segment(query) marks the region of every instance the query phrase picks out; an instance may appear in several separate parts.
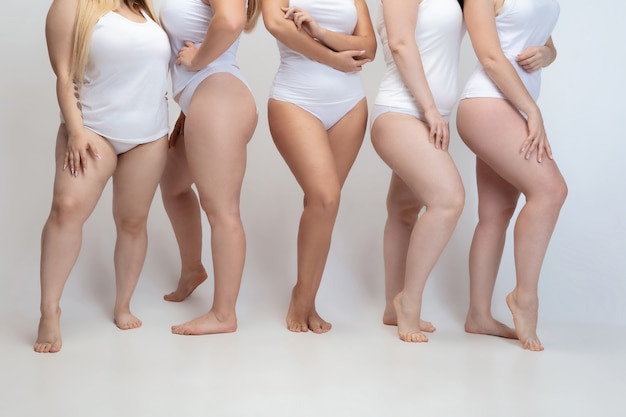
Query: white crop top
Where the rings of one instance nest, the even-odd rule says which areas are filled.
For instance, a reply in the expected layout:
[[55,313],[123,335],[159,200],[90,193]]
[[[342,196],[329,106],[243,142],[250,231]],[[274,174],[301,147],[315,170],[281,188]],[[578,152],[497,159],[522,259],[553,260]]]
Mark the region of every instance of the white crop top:
[[[160,10],[160,16],[163,26],[169,37],[171,46],[171,59],[170,66],[174,96],[178,95],[196,76],[203,76],[200,72],[187,70],[184,66],[175,64],[177,52],[184,46],[184,41],[190,41],[199,47],[204,40],[210,23],[214,15],[213,8],[201,0],[164,0]],[[227,64],[236,65],[236,56],[239,43],[239,37],[222,55],[210,63],[209,66]]]
[[[515,60],[516,56],[528,47],[545,45],[550,36],[557,22],[560,10],[559,5],[555,0],[506,0],[500,12],[496,17],[496,26],[502,49],[505,55],[516,70],[526,88],[535,101],[539,98],[541,82],[541,69],[530,73],[526,72]],[[485,72],[479,62],[467,83],[461,98],[483,97],[506,98]]]
[[[461,41],[465,32],[461,8],[457,0],[425,0],[419,5],[418,16],[415,31],[415,39],[419,49],[424,71],[436,105],[442,116],[448,116],[457,101],[457,74]],[[377,27],[383,48],[386,65],[386,70],[375,101],[378,105],[414,110],[423,115],[423,111],[405,84],[393,58],[389,45],[386,27],[383,16],[382,2],[379,2]]]
[[167,134],[169,130],[167,103],[169,48],[167,36],[160,26],[144,14],[146,22],[140,23],[134,22],[115,12],[109,12],[99,19],[93,30],[87,66],[81,92],[81,103],[84,126],[106,138],[125,143],[145,143],[159,138]]

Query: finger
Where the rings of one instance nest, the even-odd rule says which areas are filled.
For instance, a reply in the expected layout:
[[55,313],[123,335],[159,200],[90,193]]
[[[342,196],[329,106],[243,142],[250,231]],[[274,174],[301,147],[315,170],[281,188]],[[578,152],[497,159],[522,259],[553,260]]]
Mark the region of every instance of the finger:
[[69,151],[66,151],[63,164],[63,172],[68,167],[69,159]]
[[90,143],[88,147],[88,150],[95,159],[102,159],[100,155],[96,146]]
[[88,162],[87,153],[87,149],[83,150],[81,150],[80,155],[81,159],[81,163],[83,175],[85,172],[86,174]]
[[540,163],[542,162],[544,153],[544,145],[542,144],[537,147],[537,162]]
[[70,174],[73,176],[76,176],[76,168],[75,170],[76,165],[75,161],[74,152],[70,152],[69,157]]
[[533,152],[537,146],[535,138],[534,138],[529,147],[526,153],[525,158],[525,159],[529,160]]
[[553,160],[553,155],[551,147],[548,141],[546,139],[546,154],[550,160]]

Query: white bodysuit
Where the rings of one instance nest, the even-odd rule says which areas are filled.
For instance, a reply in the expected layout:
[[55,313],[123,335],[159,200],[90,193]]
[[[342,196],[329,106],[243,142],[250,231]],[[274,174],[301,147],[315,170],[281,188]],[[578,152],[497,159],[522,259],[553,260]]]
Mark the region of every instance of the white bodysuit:
[[[443,117],[448,118],[457,100],[457,72],[459,59],[460,45],[465,32],[461,7],[457,0],[424,0],[419,6],[415,32],[415,39],[419,49],[422,63],[428,84],[439,112]],[[379,89],[371,119],[373,124],[377,116],[389,111],[398,112],[411,115],[423,120],[423,110],[417,102],[405,84],[394,60],[389,45],[387,31],[383,16],[382,3],[379,3],[377,27],[383,47],[384,56],[387,68]]]
[[[346,73],[311,59],[289,48],[277,40],[281,61],[280,65],[270,90],[270,98],[294,104],[309,112],[319,119],[327,130],[336,123],[365,97],[365,93],[360,74],[356,72]],[[348,35],[352,35],[357,22],[357,11],[353,0],[290,0],[289,5],[293,7],[299,7],[310,13],[320,26],[332,31]]]
[[198,71],[190,71],[181,65],[176,65],[176,55],[183,46],[185,41],[192,41],[198,48],[202,43],[206,35],[209,25],[214,15],[213,8],[201,0],[165,0],[162,5],[160,11],[161,22],[170,39],[171,49],[171,59],[170,68],[174,95],[183,112],[187,113],[193,94],[202,81],[211,75],[222,72],[230,73],[242,81],[247,86],[246,82],[236,62],[236,56],[239,43],[239,38],[221,55],[204,68]]
[[[500,12],[496,17],[496,26],[502,49],[505,55],[516,70],[526,88],[535,101],[539,98],[541,79],[541,69],[530,73],[526,72],[515,60],[516,56],[528,47],[545,45],[555,27],[560,11],[559,4],[554,0],[506,0]],[[483,97],[506,98],[489,77],[479,63],[467,83],[461,98]]]
[[169,128],[167,104],[169,48],[167,37],[159,25],[144,14],[146,22],[140,23],[134,22],[114,12],[109,12],[99,19],[93,30],[88,59],[80,99],[84,126],[107,139],[114,147],[118,154],[125,152],[138,145],[156,140],[168,134]]

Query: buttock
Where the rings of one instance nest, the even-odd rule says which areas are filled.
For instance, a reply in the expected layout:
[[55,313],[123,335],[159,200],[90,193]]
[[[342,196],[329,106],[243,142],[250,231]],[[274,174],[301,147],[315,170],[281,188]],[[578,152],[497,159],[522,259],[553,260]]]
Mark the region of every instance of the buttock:
[[200,84],[206,79],[212,75],[219,73],[227,73],[231,74],[241,81],[249,90],[250,88],[241,71],[237,66],[230,64],[210,66],[204,68],[198,72],[175,98],[175,100],[179,105],[184,114],[187,114],[193,95]]

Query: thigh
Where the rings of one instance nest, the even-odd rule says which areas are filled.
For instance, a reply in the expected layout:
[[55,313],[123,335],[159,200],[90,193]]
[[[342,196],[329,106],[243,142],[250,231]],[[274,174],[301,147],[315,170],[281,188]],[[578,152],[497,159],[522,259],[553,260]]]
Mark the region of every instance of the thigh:
[[185,153],[190,172],[206,210],[209,205],[229,204],[234,209],[238,210],[240,192],[246,165],[246,148],[254,132],[257,122],[256,104],[249,90],[238,78],[228,73],[217,73],[206,78],[195,91],[190,104],[185,125]]
[[445,150],[435,148],[434,144],[429,142],[429,130],[427,124],[411,115],[389,112],[378,117],[372,127],[372,142],[377,152],[394,173],[409,187],[419,201],[427,205],[444,201],[448,202],[450,198],[457,196],[462,199],[464,195],[463,185],[457,169],[449,153]]
[[554,184],[563,183],[564,181],[556,164],[553,160],[546,158],[540,163],[533,158],[526,160],[520,150],[523,143],[527,136],[527,126],[526,121],[513,105],[508,100],[489,98],[473,98],[463,100],[459,106],[457,117],[457,125],[460,136],[469,148],[494,171],[507,182],[526,195],[548,189]]
[[93,132],[86,130],[86,134],[92,136],[98,145],[98,149],[101,159],[95,159],[89,154],[89,166],[87,172],[81,172],[75,177],[70,174],[69,169],[64,169],[63,167],[68,138],[67,131],[63,123],[58,130],[55,152],[55,174],[53,194],[53,207],[72,209],[73,215],[79,215],[86,219],[94,209],[107,182],[115,170],[117,162],[117,156],[113,148],[105,139]]
[[308,195],[332,188],[339,192],[341,184],[337,171],[333,150],[330,144],[328,133],[318,118],[307,111],[296,105],[286,102],[270,99],[268,103],[268,114],[270,130],[275,144],[304,192]]
[[164,168],[167,150],[167,140],[165,136],[155,141],[140,145],[125,153],[119,155],[117,168],[113,176],[113,211],[115,216],[124,216],[143,217],[147,215]]
[[480,219],[500,218],[503,214],[509,217],[514,213],[520,194],[519,190],[501,177],[486,163],[477,157],[476,160],[476,176],[478,196],[478,210]]
[[347,113],[344,117],[328,130],[329,141],[334,158],[338,177],[341,184],[343,185],[361,147],[365,132],[367,120],[367,104],[365,99],[362,99],[356,106]]

